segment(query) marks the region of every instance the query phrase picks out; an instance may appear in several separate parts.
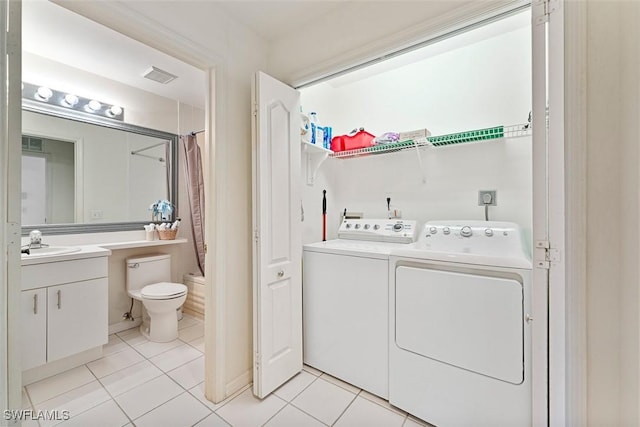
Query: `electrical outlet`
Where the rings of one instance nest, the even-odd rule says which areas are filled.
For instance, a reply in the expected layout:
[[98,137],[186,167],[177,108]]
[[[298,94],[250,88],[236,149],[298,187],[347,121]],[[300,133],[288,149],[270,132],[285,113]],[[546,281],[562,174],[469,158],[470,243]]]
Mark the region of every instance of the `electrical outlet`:
[[486,206],[484,205],[493,206],[497,206],[497,190],[478,190],[478,206]]

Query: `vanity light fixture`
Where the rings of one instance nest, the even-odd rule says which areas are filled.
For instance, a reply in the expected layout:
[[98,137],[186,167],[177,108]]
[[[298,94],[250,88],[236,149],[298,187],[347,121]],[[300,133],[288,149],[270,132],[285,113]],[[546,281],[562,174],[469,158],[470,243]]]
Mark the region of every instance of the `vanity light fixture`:
[[53,91],[49,88],[44,86],[40,86],[36,91],[35,98],[42,101],[48,101],[53,95]]
[[67,94],[66,96],[65,94],[63,101],[63,105],[67,106],[68,107],[73,107],[78,104],[79,100],[79,99],[76,95],[72,94]]
[[100,116],[119,121],[124,121],[124,110],[121,106],[106,103],[93,99],[80,97],[72,93],[61,92],[44,86],[35,85],[30,83],[22,82],[22,91],[23,105],[28,104],[35,107],[42,103],[48,104],[63,109],[70,109],[88,114]]
[[106,112],[106,113],[108,116],[113,118],[118,116],[122,114],[123,110],[122,107],[116,105],[112,105]]
[[86,108],[91,112],[95,112],[99,111],[102,107],[102,105],[99,101],[91,99],[86,105]]

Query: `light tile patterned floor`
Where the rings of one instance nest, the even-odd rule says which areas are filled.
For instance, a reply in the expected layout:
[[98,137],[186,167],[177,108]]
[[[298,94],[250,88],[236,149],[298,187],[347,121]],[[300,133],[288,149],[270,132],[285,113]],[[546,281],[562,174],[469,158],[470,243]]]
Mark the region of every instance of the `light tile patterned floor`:
[[[112,335],[104,349],[103,358],[25,387],[23,395],[23,409],[46,410],[69,410],[72,418],[57,425],[65,427],[131,427],[223,427],[227,426],[242,427],[319,427],[326,426],[353,427],[419,427],[427,425],[392,406],[386,401],[305,365],[304,370],[265,399],[256,399],[249,387],[217,405],[204,398],[203,323],[199,320],[185,315],[180,322],[179,339],[170,343],[151,343],[139,333],[137,328]],[[22,424],[30,427],[39,425],[34,420]],[[41,422],[39,426],[51,426],[56,422]]]

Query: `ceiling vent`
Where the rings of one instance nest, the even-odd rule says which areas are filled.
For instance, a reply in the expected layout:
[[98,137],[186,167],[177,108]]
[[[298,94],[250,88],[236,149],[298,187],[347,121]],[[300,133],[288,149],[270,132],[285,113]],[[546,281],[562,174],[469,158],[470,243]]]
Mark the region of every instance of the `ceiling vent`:
[[179,77],[156,67],[152,65],[143,75],[143,77],[160,83],[162,84],[166,84]]

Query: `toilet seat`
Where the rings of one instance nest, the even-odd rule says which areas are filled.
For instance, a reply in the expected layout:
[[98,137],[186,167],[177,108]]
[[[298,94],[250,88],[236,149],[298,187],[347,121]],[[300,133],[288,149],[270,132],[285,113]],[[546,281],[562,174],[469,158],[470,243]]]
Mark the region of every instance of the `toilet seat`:
[[148,300],[157,300],[174,299],[186,295],[188,288],[182,284],[166,282],[160,282],[143,287],[140,293],[141,297]]

